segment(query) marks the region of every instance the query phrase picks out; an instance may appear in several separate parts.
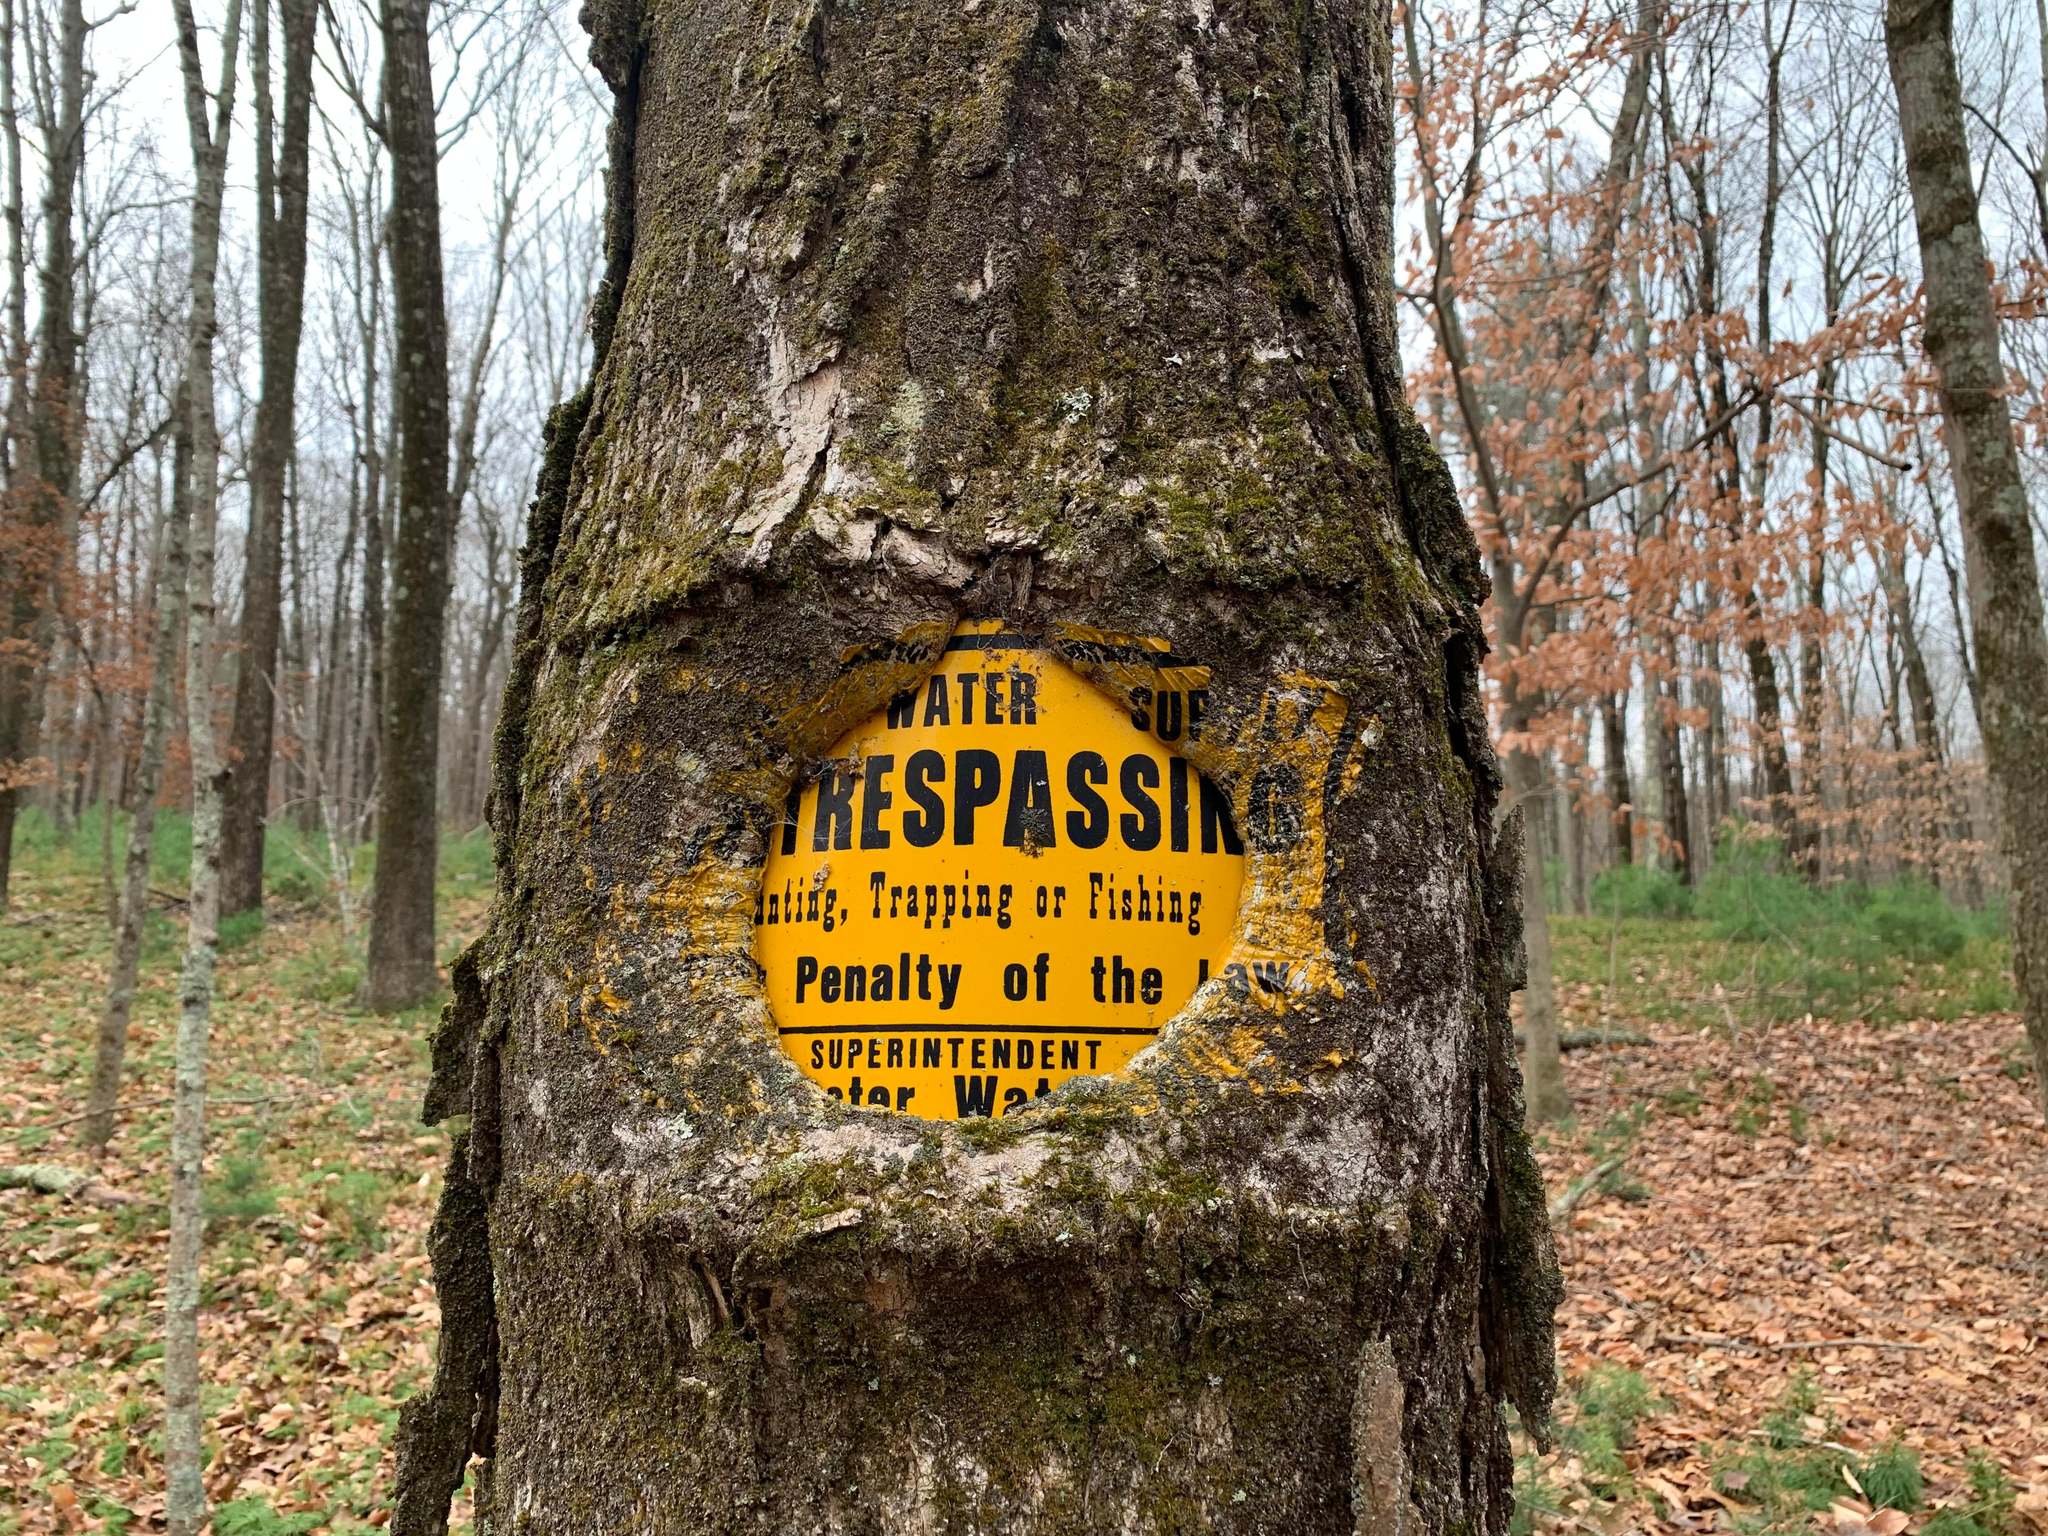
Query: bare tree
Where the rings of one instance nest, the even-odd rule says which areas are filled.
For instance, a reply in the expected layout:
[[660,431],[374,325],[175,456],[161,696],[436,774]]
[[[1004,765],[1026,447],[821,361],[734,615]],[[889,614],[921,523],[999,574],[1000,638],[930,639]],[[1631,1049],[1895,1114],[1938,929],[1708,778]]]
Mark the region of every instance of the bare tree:
[[228,914],[260,908],[276,707],[275,673],[281,626],[286,474],[293,444],[307,261],[307,223],[313,55],[318,14],[316,0],[278,0],[283,64],[281,138],[274,111],[270,58],[270,0],[255,0],[251,30],[251,65],[256,114],[257,269],[262,380],[249,451],[250,522],[240,629],[240,653],[229,754],[236,770],[230,782],[223,827],[222,904]]
[[[140,752],[118,905],[111,976],[96,1041],[95,1068],[81,1140],[92,1162],[102,1159],[112,1134],[120,1089],[148,901],[147,881],[152,853],[158,795],[174,710],[173,686],[186,585],[186,552],[192,473],[191,412],[179,393],[169,512],[161,525],[154,633]],[[111,813],[103,821],[111,828]]]
[[[86,23],[81,0],[60,0],[56,55],[39,96],[45,170],[40,214],[42,241],[36,359],[15,378],[9,412],[7,487],[12,526],[0,554],[0,769],[0,906],[6,902],[11,870],[12,836],[21,790],[40,776],[31,760],[41,708],[43,668],[53,630],[53,587],[66,554],[79,459],[77,277],[76,198],[84,157]],[[16,128],[10,146],[10,261],[21,265],[20,140]],[[26,276],[16,271],[18,296]]]
[[204,1222],[202,1198],[207,1070],[220,892],[220,837],[225,774],[212,721],[212,660],[219,483],[219,435],[214,397],[218,269],[229,138],[233,117],[242,0],[228,0],[222,35],[218,90],[208,95],[191,0],[173,0],[187,125],[194,171],[190,260],[191,287],[185,396],[190,421],[191,457],[187,495],[190,521],[185,647],[187,712],[194,801],[189,911],[175,1047],[169,1245],[165,1294],[166,1516],[170,1536],[195,1536],[208,1522],[204,1489],[198,1325]]
[[383,0],[384,128],[393,176],[390,241],[396,331],[394,389],[400,459],[395,483],[398,499],[392,606],[379,734],[380,787],[376,822],[377,858],[371,900],[371,924],[362,998],[372,1008],[395,1008],[417,1003],[439,989],[434,949],[438,756],[444,625],[450,570],[449,400],[446,311],[441,249],[437,138],[425,0]]
[[1960,513],[1986,754],[2001,802],[2005,852],[2010,865],[2014,964],[2044,1115],[2048,1115],[2048,644],[2033,533],[2012,429],[1999,334],[1955,63],[1951,0],[1889,0],[1885,41],[1899,111],[1920,246],[1926,311],[1923,343],[1936,371],[1947,446]]

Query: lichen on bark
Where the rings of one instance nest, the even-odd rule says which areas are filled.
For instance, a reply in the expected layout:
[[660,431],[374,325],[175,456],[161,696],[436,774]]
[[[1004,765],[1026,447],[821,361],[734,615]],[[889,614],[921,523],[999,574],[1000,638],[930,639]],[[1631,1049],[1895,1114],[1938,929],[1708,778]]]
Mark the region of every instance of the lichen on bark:
[[[1492,829],[1499,784],[1478,689],[1477,560],[1447,475],[1402,401],[1388,287],[1391,151],[1385,15],[1316,5],[889,1],[864,7],[715,0],[707,6],[593,9],[594,52],[620,100],[593,381],[555,420],[529,534],[516,658],[494,778],[500,893],[436,1052],[435,1110],[472,1116],[451,1216],[491,1271],[487,1379],[473,1337],[442,1350],[457,1372],[415,1416],[480,1453],[480,1524],[495,1531],[1502,1531],[1510,1470],[1502,1405],[1539,1420],[1548,1404],[1555,1275],[1508,1033],[1519,849]],[[1201,765],[1249,815],[1260,767],[1287,763],[1290,801],[1255,851],[1286,895],[1246,906],[1301,950],[1302,981],[1277,999],[1212,983],[1123,1076],[1079,1081],[1001,1120],[940,1124],[844,1107],[824,1097],[777,1048],[751,949],[752,895],[784,795],[846,728],[938,662],[943,638],[961,618],[995,618],[1057,646],[1068,625],[1165,638],[1212,670]]]

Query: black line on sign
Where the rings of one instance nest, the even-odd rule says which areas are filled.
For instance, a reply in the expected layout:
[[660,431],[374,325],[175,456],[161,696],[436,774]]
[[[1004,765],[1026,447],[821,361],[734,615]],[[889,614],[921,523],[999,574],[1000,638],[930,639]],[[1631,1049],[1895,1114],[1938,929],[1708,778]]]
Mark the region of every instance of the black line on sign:
[[901,662],[912,665],[928,665],[937,655],[930,641],[887,640],[872,643],[852,650],[842,657],[840,668],[842,674],[874,662]]
[[1169,650],[1157,650],[1137,645],[1124,645],[1107,642],[1070,640],[1062,642],[1056,647],[1059,654],[1070,662],[1131,665],[1160,670],[1202,668],[1200,662]]
[[1157,1027],[1009,1026],[986,1024],[945,1025],[878,1024],[873,1025],[815,1026],[778,1027],[778,1035],[837,1034],[920,1034],[943,1035],[1002,1034],[1019,1035],[1155,1035],[1161,1031]]
[[1026,651],[1033,652],[1047,649],[1042,642],[1027,636],[1011,632],[957,634],[949,639],[945,647],[947,653],[976,650]]

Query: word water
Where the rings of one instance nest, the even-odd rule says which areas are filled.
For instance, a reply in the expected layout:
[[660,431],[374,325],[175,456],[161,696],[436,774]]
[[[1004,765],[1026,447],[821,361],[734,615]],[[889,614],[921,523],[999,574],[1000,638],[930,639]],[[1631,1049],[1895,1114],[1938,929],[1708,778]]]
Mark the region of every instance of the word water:
[[1213,974],[1223,974],[1244,878],[1243,848],[1228,799],[1179,750],[1201,736],[1209,675],[1152,641],[1092,638],[1090,654],[1111,651],[1130,687],[1117,699],[1078,676],[1047,643],[975,620],[953,634],[937,668],[840,741],[825,764],[793,793],[770,852],[755,910],[755,946],[782,1048],[834,1099],[937,1120],[1006,1114],[1078,1076],[1118,1072]]

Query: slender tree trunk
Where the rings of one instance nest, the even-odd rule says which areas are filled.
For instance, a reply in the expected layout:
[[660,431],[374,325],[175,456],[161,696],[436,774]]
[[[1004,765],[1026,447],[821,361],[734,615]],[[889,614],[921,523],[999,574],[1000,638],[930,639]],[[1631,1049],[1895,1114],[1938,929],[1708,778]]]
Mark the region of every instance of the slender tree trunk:
[[1702,690],[1705,695],[1706,728],[1699,733],[1704,772],[1702,778],[1705,822],[1712,828],[1733,813],[1734,803],[1728,766],[1730,761],[1728,719],[1724,682],[1725,677],[1719,636],[1709,634],[1702,642]]
[[394,378],[400,454],[393,596],[379,737],[377,849],[363,999],[379,1010],[408,1006],[435,995],[441,985],[434,950],[438,752],[445,611],[449,592],[449,408],[446,323],[439,224],[438,155],[428,44],[427,0],[384,0],[385,103],[394,188],[390,232],[396,326]]
[[4,212],[8,245],[8,280],[6,336],[7,400],[5,426],[10,471],[14,470],[14,456],[25,435],[29,354],[27,311],[28,276],[22,132],[16,80],[20,27],[16,0],[0,0],[0,67],[0,140],[4,140],[6,156],[6,200]]
[[1941,845],[1947,821],[1945,755],[1932,679],[1920,642],[1902,551],[1888,547],[1878,550],[1878,567],[1881,584],[1899,647],[1903,686],[1912,721],[1914,750],[1919,762],[1909,769],[1908,797],[1924,805],[1921,837],[1926,874],[1938,884],[1942,882]]
[[[190,408],[185,406],[176,430],[171,510],[161,529],[154,631],[141,742],[117,913],[111,976],[96,1043],[95,1068],[81,1140],[95,1165],[103,1158],[113,1132],[146,919],[156,805],[175,706],[174,677],[179,658],[178,641],[187,597],[187,539],[192,471]],[[114,805],[104,807],[110,825]]]
[[1627,749],[1626,719],[1627,693],[1604,695],[1601,700],[1602,734],[1608,797],[1611,806],[1612,856],[1616,864],[1625,865],[1633,862],[1634,853],[1633,798]]
[[1927,308],[1923,343],[1937,373],[1944,429],[1960,513],[1988,763],[2000,800],[2005,849],[2011,878],[2014,966],[2044,1114],[2048,1116],[2048,644],[2033,536],[2006,397],[1998,327],[1971,168],[1952,41],[1952,11],[1948,0],[1889,0],[1886,19],[1887,52],[1898,101],[1921,254]]
[[[1540,1122],[1562,1120],[1572,1112],[1565,1080],[1553,979],[1546,864],[1551,839],[1544,832],[1556,819],[1546,799],[1552,792],[1541,757],[1529,750],[1510,750],[1505,757],[1511,807],[1522,814],[1525,861],[1520,892],[1526,965],[1522,1002],[1522,1064],[1529,1119]],[[1503,686],[1503,729],[1510,734],[1527,731],[1527,707],[1510,678]]]
[[282,138],[274,142],[269,71],[269,7],[273,0],[253,0],[252,53],[257,120],[256,173],[261,386],[249,443],[250,525],[240,628],[240,656],[228,757],[235,767],[224,812],[222,909],[229,914],[260,909],[277,701],[275,688],[282,613],[284,500],[294,435],[297,375],[304,306],[313,49],[318,10],[315,0],[279,0],[283,67]]
[[[1511,1467],[1502,1401],[1540,1425],[1555,1369],[1547,1320],[1558,1291],[1508,1031],[1522,811],[1493,827],[1499,787],[1479,681],[1481,571],[1450,480],[1404,404],[1391,298],[1393,134],[1384,10],[1272,8],[1215,28],[1124,5],[1054,30],[1032,5],[895,0],[786,28],[748,0],[718,12],[593,10],[597,59],[617,90],[609,259],[590,387],[556,414],[526,544],[521,613],[493,787],[501,887],[489,934],[457,966],[429,1112],[469,1114],[432,1239],[443,1321],[436,1386],[406,1405],[393,1533],[435,1532],[473,1453],[481,1524],[547,1531],[997,1533],[1505,1532]],[[840,735],[912,688],[946,690],[993,625],[1127,716],[1164,656],[1116,636],[1162,636],[1204,690],[1200,738],[1172,748],[1229,798],[1247,864],[1232,953],[1262,952],[1283,996],[1221,970],[1134,1065],[966,1123],[850,1107],[803,1076],[777,1042],[751,920],[790,792],[827,769]],[[994,932],[932,944],[992,985]],[[1020,841],[1066,860],[1075,812]]]
[[[1695,312],[1701,324],[1708,390],[1700,405],[1703,416],[1726,423],[1712,443],[1717,459],[1714,475],[1721,519],[1745,540],[1751,531],[1750,510],[1745,499],[1728,364],[1719,336],[1720,307],[1721,219],[1712,206],[1707,167],[1695,156],[1680,156],[1678,162],[1691,193],[1699,272],[1694,287]],[[1775,660],[1766,631],[1767,619],[1755,578],[1751,575],[1740,586],[1742,645],[1754,708],[1757,743],[1768,815],[1788,856],[1805,867],[1809,841],[1799,818],[1796,787],[1785,740],[1781,693]],[[1760,251],[1760,269],[1767,279],[1775,210],[1775,118],[1767,141],[1773,157],[1767,169],[1766,219]],[[1759,406],[1759,444],[1769,441],[1770,415],[1767,400]],[[1765,346],[1770,338],[1767,282],[1758,318]],[[1668,137],[1678,139],[1667,88],[1663,105]],[[1777,91],[1775,62],[1768,74],[1767,91]]]
[[1695,879],[1689,803],[1685,774],[1679,687],[1674,643],[1667,637],[1664,647],[1668,676],[1652,680],[1651,686],[1657,732],[1656,739],[1665,838],[1675,870],[1684,884],[1691,885]]
[[171,1536],[196,1536],[209,1522],[203,1480],[203,1417],[198,1340],[204,1225],[202,1190],[208,1055],[220,895],[221,816],[227,771],[221,760],[212,715],[215,548],[218,512],[219,440],[215,411],[216,285],[229,132],[232,124],[241,0],[230,0],[223,26],[219,88],[210,97],[204,83],[198,32],[189,0],[174,0],[186,115],[195,176],[191,221],[191,280],[184,395],[190,421],[191,455],[187,492],[190,523],[185,636],[187,717],[193,791],[192,847],[187,930],[175,1043],[169,1237],[165,1291],[166,1523]]

